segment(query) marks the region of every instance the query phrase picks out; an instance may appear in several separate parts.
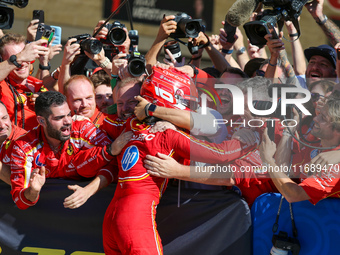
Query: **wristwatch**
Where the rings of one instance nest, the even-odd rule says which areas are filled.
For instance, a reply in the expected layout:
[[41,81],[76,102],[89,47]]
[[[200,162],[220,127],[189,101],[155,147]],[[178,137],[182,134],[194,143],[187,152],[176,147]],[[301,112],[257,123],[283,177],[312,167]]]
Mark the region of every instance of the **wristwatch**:
[[155,104],[151,104],[148,108],[148,112],[149,116],[153,116],[153,114],[157,106]]
[[21,68],[23,66],[17,62],[17,58],[16,55],[12,55],[11,57],[10,55],[9,61],[13,64],[18,68]]
[[246,50],[246,48],[244,47],[242,47],[238,50],[237,50],[236,54],[239,55],[243,54]]
[[39,69],[44,70],[50,70],[51,68],[51,66],[49,62],[47,66],[42,66],[44,65],[39,64]]

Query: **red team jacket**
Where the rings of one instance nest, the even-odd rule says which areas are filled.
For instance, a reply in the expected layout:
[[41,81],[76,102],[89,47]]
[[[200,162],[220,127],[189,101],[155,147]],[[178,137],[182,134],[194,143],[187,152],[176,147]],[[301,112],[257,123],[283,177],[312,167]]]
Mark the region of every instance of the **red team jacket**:
[[30,206],[33,206],[37,201],[31,202],[24,197],[23,193],[28,186],[31,173],[33,169],[45,166],[46,172],[46,178],[61,178],[79,180],[84,178],[90,178],[99,175],[103,175],[108,179],[109,183],[113,181],[115,168],[108,164],[114,157],[110,156],[106,151],[106,146],[112,142],[103,131],[99,130],[90,122],[86,120],[74,121],[72,124],[70,139],[65,142],[56,156],[51,149],[47,141],[41,126],[33,129],[13,143],[12,157],[10,162],[11,168],[11,177],[12,189],[11,193],[14,201],[20,209],[26,209]]

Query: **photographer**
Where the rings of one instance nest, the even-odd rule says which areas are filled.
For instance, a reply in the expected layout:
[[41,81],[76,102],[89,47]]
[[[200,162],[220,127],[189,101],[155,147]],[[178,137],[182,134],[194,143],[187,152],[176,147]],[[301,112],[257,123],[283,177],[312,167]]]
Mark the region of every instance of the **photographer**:
[[46,90],[41,81],[29,75],[30,73],[31,62],[40,57],[48,54],[48,48],[42,45],[48,42],[42,39],[25,45],[26,40],[24,36],[9,33],[1,38],[0,47],[0,53],[3,60],[0,64],[1,71],[0,76],[1,83],[0,88],[0,100],[2,100],[8,109],[11,120],[18,126],[27,130],[30,130],[38,124],[34,112],[34,94],[46,91]]

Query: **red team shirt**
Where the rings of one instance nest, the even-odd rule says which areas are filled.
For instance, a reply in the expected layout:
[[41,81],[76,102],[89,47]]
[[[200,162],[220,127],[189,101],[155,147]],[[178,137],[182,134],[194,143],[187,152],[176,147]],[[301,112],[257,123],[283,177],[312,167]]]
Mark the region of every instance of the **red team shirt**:
[[11,193],[14,201],[20,209],[26,209],[30,206],[33,206],[37,201],[32,202],[26,199],[23,194],[24,190],[28,188],[30,176],[33,169],[45,166],[46,170],[46,178],[62,178],[78,180],[85,178],[90,178],[99,175],[105,176],[109,183],[113,181],[115,169],[108,163],[114,158],[107,153],[105,146],[112,142],[103,131],[99,130],[90,121],[85,120],[81,121],[73,121],[71,129],[71,138],[65,142],[57,154],[52,151],[47,141],[41,125],[28,132],[13,143],[13,147],[10,164],[11,166],[11,177],[12,189]]

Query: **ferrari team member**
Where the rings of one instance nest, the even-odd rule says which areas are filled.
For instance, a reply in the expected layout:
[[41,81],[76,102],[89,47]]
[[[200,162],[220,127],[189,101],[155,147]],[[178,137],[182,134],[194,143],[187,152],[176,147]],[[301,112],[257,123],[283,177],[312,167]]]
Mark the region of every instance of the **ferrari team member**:
[[[292,156],[292,171],[300,180],[299,184],[295,182],[283,172],[274,170],[279,166],[288,166],[291,158],[291,150],[287,150],[287,145],[291,144],[292,137],[288,135],[283,136],[276,150],[276,145],[269,140],[267,135],[265,134],[260,150],[263,161],[269,166],[271,166],[269,173],[272,180],[279,191],[285,197],[288,202],[297,202],[307,200],[314,204],[328,197],[340,197],[340,187],[339,176],[340,164],[334,164],[326,165],[325,169],[323,165],[312,163],[310,161],[322,151],[316,148],[304,147],[301,152]],[[320,139],[320,144],[323,152],[330,151],[335,151],[340,149],[340,102],[339,97],[335,95],[331,95],[327,100],[323,108],[321,108],[320,113],[314,119],[315,124],[312,129],[311,134]],[[275,160],[273,158],[275,151],[277,156]]]
[[[111,141],[104,132],[99,130],[90,122],[86,120],[72,121],[71,112],[67,104],[65,96],[58,92],[44,92],[36,99],[35,110],[40,125],[36,128],[28,132],[19,139],[14,142],[10,163],[11,169],[11,180],[12,188],[11,193],[14,201],[20,209],[25,209],[36,204],[39,198],[40,191],[45,182],[45,178],[63,178],[77,180],[88,178],[97,177],[83,189],[87,198],[94,194],[96,191],[112,182],[114,177],[114,170],[109,164],[112,159],[119,153],[131,134],[125,133],[113,143]],[[80,206],[78,202],[65,199],[64,207],[75,208]],[[77,197],[79,186],[73,185],[70,189],[74,190],[76,195],[72,197],[77,201]]]
[[[154,106],[150,105],[148,112],[149,117],[142,123],[134,116],[126,120],[126,129],[133,131],[133,136],[117,158],[119,167],[118,182],[114,197],[109,206],[104,217],[103,230],[104,250],[106,254],[162,254],[162,248],[161,241],[156,228],[155,218],[156,208],[167,184],[167,179],[150,176],[143,165],[143,161],[148,154],[154,155],[159,151],[178,160],[189,159],[206,162],[227,161],[235,160],[257,146],[242,145],[239,141],[235,140],[220,144],[207,143],[191,137],[185,133],[180,131],[169,129],[163,132],[153,133],[149,132],[152,126],[157,120],[152,116],[152,110]],[[152,76],[148,77],[142,86],[141,95],[147,98],[152,98],[154,104],[190,110],[189,105],[182,102],[197,102],[198,92],[193,95],[193,84],[191,79],[179,72],[169,70],[174,76],[159,82],[156,86]],[[128,87],[118,87],[117,98],[124,98],[121,92],[138,92],[138,86],[130,83]],[[163,98],[155,91],[155,87],[163,88],[173,100]],[[181,81],[175,80],[169,83],[175,76],[180,77]],[[236,150],[223,150],[232,147]],[[196,153],[190,156],[190,150]],[[132,93],[127,95],[133,97]],[[119,102],[117,106],[119,111]]]
[[28,131],[38,125],[34,111],[34,104],[32,99],[34,94],[47,91],[47,90],[43,85],[42,81],[30,75],[30,68],[34,60],[49,53],[48,48],[42,45],[47,40],[39,40],[26,45],[26,39],[23,35],[9,33],[2,37],[0,43],[0,54],[4,64],[1,65],[0,84],[0,98],[6,106],[10,117],[14,124]]
[[26,133],[26,130],[20,128],[11,123],[11,121],[5,105],[0,100],[0,142],[1,146],[0,153],[0,160],[3,164],[0,168],[0,179],[10,185],[10,169],[9,165],[11,155],[12,147],[13,143],[12,142],[22,135]]
[[103,122],[106,116],[107,115],[102,112],[96,107],[95,94],[95,90],[94,86],[92,82],[89,78],[84,75],[73,75],[64,85],[64,92],[66,96],[68,104],[70,108],[73,115],[80,115],[89,118],[92,123],[98,128]]

